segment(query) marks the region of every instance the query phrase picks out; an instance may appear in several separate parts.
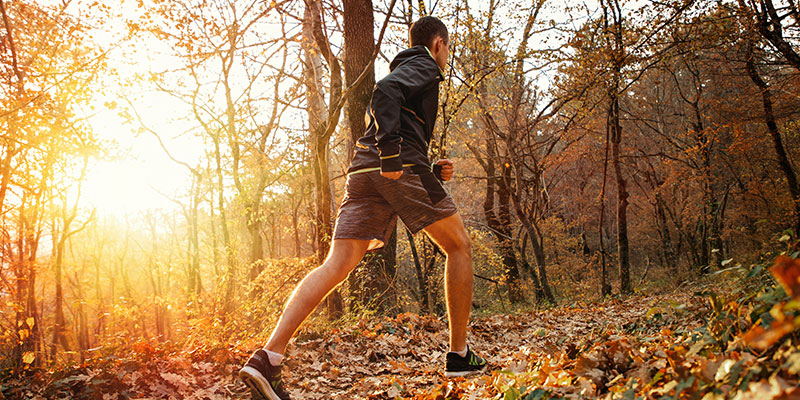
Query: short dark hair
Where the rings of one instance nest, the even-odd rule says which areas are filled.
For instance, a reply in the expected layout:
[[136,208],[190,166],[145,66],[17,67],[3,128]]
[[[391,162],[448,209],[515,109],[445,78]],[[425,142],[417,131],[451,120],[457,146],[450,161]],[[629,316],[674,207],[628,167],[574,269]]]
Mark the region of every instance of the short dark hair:
[[418,45],[423,45],[430,47],[432,42],[437,36],[441,36],[446,43],[450,42],[447,29],[443,22],[436,17],[428,16],[424,16],[417,20],[411,27],[409,31],[409,39],[411,47]]

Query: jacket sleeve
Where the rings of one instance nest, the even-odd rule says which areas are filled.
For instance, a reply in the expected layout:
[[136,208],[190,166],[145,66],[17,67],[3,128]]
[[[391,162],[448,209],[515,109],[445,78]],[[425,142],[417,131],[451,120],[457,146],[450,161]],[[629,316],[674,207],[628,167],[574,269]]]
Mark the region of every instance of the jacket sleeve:
[[402,170],[402,161],[400,157],[400,151],[402,139],[400,135],[400,121],[401,107],[407,99],[414,95],[433,81],[438,81],[439,75],[438,67],[433,59],[428,59],[421,57],[417,57],[397,67],[388,75],[377,83],[374,90],[370,106],[370,111],[374,117],[377,129],[376,135],[381,171],[385,172],[398,171]]

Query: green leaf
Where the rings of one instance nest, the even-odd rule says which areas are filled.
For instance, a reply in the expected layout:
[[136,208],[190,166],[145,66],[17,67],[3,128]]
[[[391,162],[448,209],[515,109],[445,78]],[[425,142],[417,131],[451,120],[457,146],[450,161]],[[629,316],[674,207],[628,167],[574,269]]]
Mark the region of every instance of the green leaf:
[[542,400],[548,398],[545,396],[548,396],[549,392],[542,389],[535,389],[534,391],[525,396],[526,397],[522,400]]
[[756,265],[753,269],[751,269],[747,275],[747,279],[752,278],[757,275],[760,274],[763,269],[763,265],[759,264],[760,265]]
[[521,395],[520,394],[518,390],[514,387],[510,387],[509,389],[505,391],[503,399],[506,400],[519,400]]
[[650,382],[649,385],[651,386],[655,385],[655,383],[659,382],[664,376],[665,375],[661,372],[657,372],[653,377]]
[[635,400],[635,391],[633,387],[632,387],[624,392],[623,391],[622,400]]
[[692,376],[687,379],[683,381],[679,382],[679,383],[675,388],[675,394],[673,398],[675,399],[679,399],[680,398],[679,394],[684,390],[692,387],[696,378]]

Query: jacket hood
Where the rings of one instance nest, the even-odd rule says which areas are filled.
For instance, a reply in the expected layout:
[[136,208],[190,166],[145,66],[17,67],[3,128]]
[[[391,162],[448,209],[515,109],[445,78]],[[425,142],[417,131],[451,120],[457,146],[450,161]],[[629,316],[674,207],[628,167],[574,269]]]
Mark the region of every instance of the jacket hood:
[[[424,45],[419,45],[406,49],[397,54],[390,64],[390,71],[394,70],[398,66],[416,57],[424,56],[424,57],[428,58],[435,63],[437,62],[433,59],[428,50]],[[438,69],[438,63],[437,66]]]

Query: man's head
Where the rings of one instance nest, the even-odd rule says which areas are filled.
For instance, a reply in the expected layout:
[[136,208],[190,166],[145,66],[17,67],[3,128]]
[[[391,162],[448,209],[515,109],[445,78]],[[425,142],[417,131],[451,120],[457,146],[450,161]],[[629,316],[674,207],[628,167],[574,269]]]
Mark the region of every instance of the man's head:
[[437,18],[430,16],[425,16],[416,21],[411,27],[409,33],[409,40],[412,47],[418,45],[423,45],[427,47],[441,69],[445,68],[449,54],[449,37],[447,29],[443,22]]

